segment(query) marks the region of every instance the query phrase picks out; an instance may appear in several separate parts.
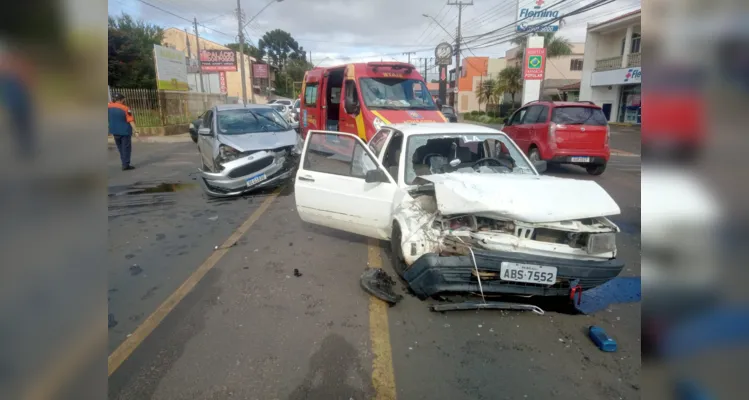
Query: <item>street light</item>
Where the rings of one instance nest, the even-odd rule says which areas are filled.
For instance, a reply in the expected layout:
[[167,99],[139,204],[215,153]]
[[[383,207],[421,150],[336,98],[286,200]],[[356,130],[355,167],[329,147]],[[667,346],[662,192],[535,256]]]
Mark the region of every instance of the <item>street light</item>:
[[451,39],[455,40],[455,39],[450,33],[450,32],[445,29],[436,19],[431,16],[427,14],[421,14],[425,17],[430,19],[446,33]]
[[[268,7],[272,4],[277,2],[281,2],[284,0],[271,0],[262,8],[243,26],[241,24],[241,9],[240,0],[237,0],[238,22],[240,41],[240,66],[241,70],[242,92],[242,98],[243,104],[246,104],[246,81],[245,74],[244,51],[244,39],[243,30],[259,15]],[[251,99],[252,103],[255,103],[254,88],[254,84],[252,84]]]

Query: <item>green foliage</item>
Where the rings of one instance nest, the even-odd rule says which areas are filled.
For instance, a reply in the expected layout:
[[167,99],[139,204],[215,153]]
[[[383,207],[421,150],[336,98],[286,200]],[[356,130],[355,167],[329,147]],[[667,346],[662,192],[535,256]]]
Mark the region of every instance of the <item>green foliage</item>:
[[498,90],[501,89],[502,93],[507,92],[511,95],[513,103],[515,102],[515,94],[521,91],[523,86],[522,69],[520,66],[511,65],[503,69],[499,74],[499,81]]
[[161,45],[163,37],[163,29],[155,25],[148,24],[140,20],[136,21],[130,16],[125,13],[118,17],[109,16],[108,21],[108,84],[113,87],[130,88],[156,88],[156,74],[153,55],[153,44]]
[[306,62],[306,52],[289,33],[280,29],[275,29],[264,34],[262,38],[258,40],[258,50],[268,56],[269,63],[283,71],[288,61],[297,61],[302,60]]

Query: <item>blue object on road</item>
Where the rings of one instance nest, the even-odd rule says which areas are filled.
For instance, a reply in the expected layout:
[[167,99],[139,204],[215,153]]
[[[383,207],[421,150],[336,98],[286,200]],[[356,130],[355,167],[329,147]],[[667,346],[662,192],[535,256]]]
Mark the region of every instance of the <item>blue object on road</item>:
[[621,303],[639,302],[641,299],[641,277],[617,277],[598,287],[583,292],[582,299],[579,305],[575,300],[574,305],[578,312],[585,314],[590,314],[607,308],[610,304]]
[[606,352],[615,352],[617,348],[617,345],[614,339],[608,336],[605,331],[601,328],[596,326],[591,326],[589,329],[589,336],[599,349]]
[[693,381],[681,380],[676,383],[676,397],[675,395],[676,400],[713,400],[715,397],[710,396],[706,390],[697,384]]

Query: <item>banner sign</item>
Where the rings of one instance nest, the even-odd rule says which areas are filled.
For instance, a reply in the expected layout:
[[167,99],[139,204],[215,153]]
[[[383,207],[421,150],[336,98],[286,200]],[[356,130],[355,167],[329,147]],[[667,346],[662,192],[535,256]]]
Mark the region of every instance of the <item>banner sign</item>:
[[446,42],[441,42],[443,43],[439,43],[435,49],[436,65],[451,65],[452,61],[453,52],[453,48],[451,44]]
[[227,93],[226,72],[221,71],[223,72],[219,72],[219,80],[220,92],[223,94],[227,94]]
[[187,72],[184,52],[166,47],[154,45],[154,59],[156,68],[157,82],[157,89],[164,90],[188,91],[189,87],[187,80]]
[[201,68],[203,72],[238,71],[237,67],[236,52],[232,50],[201,50],[200,55]]
[[[517,0],[516,32],[557,32],[559,29],[559,20],[549,23],[562,15],[559,11],[550,9],[550,6],[554,4],[554,1],[538,0]],[[556,8],[561,8],[557,4]]]
[[253,79],[256,78],[268,78],[268,66],[267,64],[263,64],[253,63],[252,74]]
[[544,80],[546,54],[546,49],[542,48],[529,48],[525,50],[524,74],[523,72],[524,80]]

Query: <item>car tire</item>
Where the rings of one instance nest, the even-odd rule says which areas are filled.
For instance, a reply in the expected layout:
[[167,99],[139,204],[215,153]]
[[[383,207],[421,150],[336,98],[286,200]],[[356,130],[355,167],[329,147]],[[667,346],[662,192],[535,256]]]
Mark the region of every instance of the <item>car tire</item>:
[[601,175],[605,170],[606,168],[606,163],[602,164],[590,165],[585,167],[588,174],[595,176]]
[[542,161],[541,156],[539,151],[537,147],[533,147],[529,150],[528,157],[532,164],[533,163],[537,161]]
[[390,249],[391,251],[390,257],[391,259],[393,270],[403,279],[407,267],[402,257],[401,240],[402,236],[400,228],[398,224],[394,223],[393,231],[391,237]]

